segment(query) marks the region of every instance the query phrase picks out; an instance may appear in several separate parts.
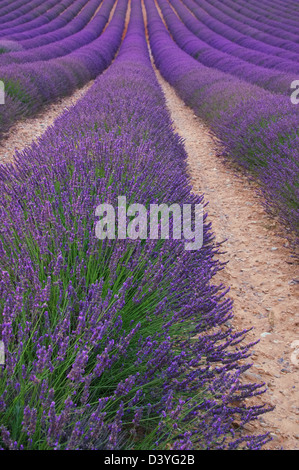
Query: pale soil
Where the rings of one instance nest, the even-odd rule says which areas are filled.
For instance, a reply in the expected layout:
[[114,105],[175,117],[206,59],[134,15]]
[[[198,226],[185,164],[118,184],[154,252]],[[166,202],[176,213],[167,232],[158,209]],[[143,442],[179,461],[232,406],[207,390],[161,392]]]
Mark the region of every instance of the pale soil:
[[[248,341],[261,340],[254,348],[254,354],[251,358],[255,365],[246,373],[246,380],[258,383],[266,382],[268,392],[255,400],[275,406],[275,410],[264,415],[258,422],[248,426],[248,431],[272,432],[273,440],[265,449],[299,449],[299,334],[298,285],[295,280],[298,276],[298,266],[289,263],[291,259],[287,241],[278,236],[278,231],[273,220],[268,217],[263,208],[261,198],[257,193],[254,185],[242,174],[237,175],[232,165],[226,164],[217,156],[217,147],[206,125],[185,105],[172,88],[157,72],[159,82],[164,92],[174,125],[174,130],[184,138],[188,157],[188,163],[194,191],[205,194],[205,200],[209,202],[207,210],[217,241],[227,240],[223,246],[222,261],[229,261],[228,265],[217,276],[217,282],[222,282],[231,289],[229,294],[234,302],[234,318],[231,322],[236,331],[254,327],[253,331],[248,334]],[[297,348],[291,344],[298,340]]]
[[47,127],[51,126],[58,117],[68,108],[74,105],[79,99],[83,97],[88,90],[93,85],[93,80],[81,88],[77,90],[70,96],[62,98],[46,106],[35,116],[17,121],[10,129],[5,136],[2,137],[0,141],[0,164],[11,162],[13,161],[16,150],[22,150],[28,146],[30,146],[33,141],[37,141],[40,136],[44,133]]

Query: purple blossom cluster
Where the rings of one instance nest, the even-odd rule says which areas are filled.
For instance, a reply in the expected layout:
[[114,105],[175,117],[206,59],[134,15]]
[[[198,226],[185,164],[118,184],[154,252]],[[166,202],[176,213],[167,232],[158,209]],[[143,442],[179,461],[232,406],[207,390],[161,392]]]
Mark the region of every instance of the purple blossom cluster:
[[[180,96],[195,112],[199,116],[206,120],[222,144],[225,153],[251,172],[260,183],[265,196],[267,209],[271,212],[279,215],[282,223],[295,234],[295,243],[298,244],[299,196],[298,122],[299,109],[291,103],[290,97],[280,96],[240,79],[233,75],[203,65],[184,51],[174,42],[164,24],[153,0],[146,0],[149,33],[151,48],[155,62],[163,76],[176,90]],[[165,20],[173,36],[183,45],[185,30],[177,37],[175,29],[179,21],[165,0],[159,0],[159,4],[166,13]],[[186,40],[185,49],[191,50],[192,42]]]
[[[0,446],[5,449],[260,449],[268,439],[267,435],[246,435],[244,426],[268,410],[267,406],[250,404],[250,397],[257,397],[265,391],[263,384],[245,384],[241,374],[251,366],[247,361],[252,345],[245,342],[246,331],[235,332],[225,324],[232,316],[232,304],[223,285],[214,284],[213,277],[223,267],[217,259],[221,247],[217,246],[205,213],[203,248],[192,252],[184,249],[184,240],[98,240],[95,236],[95,209],[102,201],[117,205],[117,196],[125,194],[129,204],[137,201],[147,206],[152,203],[203,204],[203,197],[193,194],[187,170],[187,157],[181,138],[173,131],[171,119],[151,64],[146,41],[140,0],[133,0],[127,33],[115,61],[95,82],[84,98],[62,115],[35,144],[17,155],[15,165],[0,166],[0,189],[2,196],[0,231],[0,337],[6,348],[6,365],[0,367]],[[121,29],[122,21],[112,21],[104,33],[111,41]],[[103,53],[98,41],[98,58]]]
[[[104,0],[99,11],[94,18],[82,31],[61,41],[66,44],[65,48],[55,43],[33,49],[27,52],[4,54],[3,58],[4,62],[13,56],[21,54],[24,61],[27,54],[31,54],[32,63],[11,64],[0,69],[0,79],[5,84],[5,106],[0,107],[0,133],[5,132],[17,118],[32,114],[41,108],[44,104],[71,93],[78,87],[82,86],[102,72],[111,62],[120,46],[128,0],[118,0],[117,5],[112,18],[104,32],[101,34],[107,23],[114,0]],[[99,0],[93,0],[93,6],[99,4]],[[41,48],[46,55],[37,53]],[[80,34],[81,44],[78,36]]]

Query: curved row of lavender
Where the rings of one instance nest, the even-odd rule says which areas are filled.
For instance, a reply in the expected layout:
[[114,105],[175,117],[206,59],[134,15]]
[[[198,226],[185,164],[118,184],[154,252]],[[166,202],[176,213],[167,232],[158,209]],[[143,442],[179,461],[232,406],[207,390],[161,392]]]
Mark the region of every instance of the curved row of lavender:
[[[0,68],[2,72],[7,66],[14,64],[22,64],[40,61],[48,61],[54,58],[65,56],[91,42],[97,39],[100,35],[109,17],[109,13],[112,7],[115,1],[104,2],[99,10],[92,19],[93,14],[99,6],[102,0],[91,0],[92,9],[88,8],[84,16],[86,15],[86,26],[80,31],[67,37],[62,37],[62,39],[55,42],[31,49],[30,50],[13,52],[6,54],[0,55]],[[72,29],[66,26],[67,31]]]
[[[258,5],[253,2],[239,2],[237,3],[230,0],[225,0],[220,3],[218,0],[211,0],[210,3],[238,21],[244,24],[245,30],[247,25],[251,26],[259,30],[284,39],[289,39],[295,42],[299,42],[299,38],[294,35],[299,34],[298,17],[296,22],[293,5],[288,2],[285,3],[286,8],[288,6],[289,15],[288,19],[284,17],[284,12],[280,10],[278,6],[268,2],[264,0],[262,7],[260,1]],[[272,14],[271,13],[273,5],[277,19],[272,19],[267,16]],[[299,18],[299,13],[297,10],[297,15]],[[254,10],[251,9],[253,6]]]
[[17,164],[0,167],[0,182],[3,205],[1,216],[1,297],[7,300],[1,304],[2,321],[1,334],[7,353],[6,367],[1,367],[0,396],[0,445],[6,449],[228,449],[243,448],[258,449],[268,440],[267,436],[246,436],[242,427],[268,409],[263,406],[250,406],[245,399],[264,392],[263,385],[241,383],[242,373],[250,366],[247,362],[251,345],[243,344],[245,332],[236,333],[222,325],[233,315],[224,287],[213,285],[213,276],[222,268],[216,258],[219,249],[214,242],[210,224],[204,223],[204,247],[194,252],[184,250],[184,240],[98,240],[95,236],[95,209],[102,201],[116,205],[118,195],[125,195],[128,203],[198,204],[204,199],[193,194],[187,173],[186,153],[181,140],[173,131],[163,94],[157,82],[149,59],[140,2],[134,0],[127,35],[113,65],[97,79],[87,95],[57,120],[36,145],[17,155]]
[[[299,75],[299,64],[287,60],[248,50],[223,38],[207,28],[195,18],[187,9],[180,0],[158,0],[164,19],[173,38],[182,49],[201,63],[207,67],[211,67],[236,76],[241,79],[257,85],[276,93],[284,94],[290,97],[290,85]],[[173,5],[181,17],[181,21],[169,4]],[[258,64],[263,64],[263,66],[255,65],[251,62]],[[197,33],[200,38],[194,35]]]
[[[282,72],[298,72],[298,54],[287,51],[279,51],[279,56],[271,54],[271,50],[263,52],[256,50],[254,51],[232,41],[219,34],[203,23],[203,21],[198,19],[204,17],[209,24],[210,16],[200,11],[193,0],[185,0],[184,4],[178,0],[169,0],[188,29],[194,33],[201,40],[220,52],[219,59],[224,56],[221,52],[233,56],[233,58],[242,59],[239,63],[248,68],[248,64],[244,63],[244,61],[260,67],[271,69],[277,73]],[[263,75],[266,71],[258,67],[259,72]],[[190,12],[198,11],[198,17]],[[214,54],[213,58],[215,61],[216,57]]]
[[3,28],[9,27],[21,24],[31,20],[44,13],[56,3],[58,3],[58,0],[46,0],[46,2],[39,0],[32,0],[24,5],[24,1],[22,0],[19,8],[15,9],[11,12],[3,15],[0,23]]
[[29,11],[30,11],[32,3],[36,5],[40,4],[41,2],[34,0],[30,0],[25,6],[23,0],[16,0],[11,2],[9,1],[5,3],[9,3],[1,7],[0,8],[1,19],[0,23],[3,24],[6,22],[10,21],[18,16],[24,15]]
[[20,25],[5,29],[4,29],[3,25],[0,29],[0,37],[18,41],[19,40],[33,37],[38,34],[42,34],[43,31],[47,32],[55,30],[67,24],[81,9],[87,2],[87,0],[79,0],[75,1],[69,0],[65,0],[60,2],[44,14],[30,21]]
[[[262,4],[253,0],[249,2],[243,1],[239,1],[236,3],[231,0],[224,0],[221,4],[221,8],[225,9],[229,15],[235,15],[235,18],[245,23],[250,22],[251,25],[255,27],[271,34],[276,30],[284,29],[286,31],[292,31],[294,32],[298,30],[298,18],[299,16],[298,3],[294,3],[289,0],[284,3],[283,8],[277,2],[273,2],[266,0],[264,0]],[[216,6],[216,2],[212,4]],[[219,7],[219,3],[217,3],[217,7]]]
[[60,15],[54,20],[41,27],[22,33],[10,35],[9,39],[16,41],[25,49],[30,49],[54,42],[58,41],[83,29],[93,16],[96,10],[102,2],[97,2],[97,5],[94,1],[81,0],[77,0],[71,3],[70,7],[62,14]]
[[283,29],[282,32],[282,36],[279,32],[281,28],[276,28],[276,35],[268,33],[249,25],[246,26],[243,22],[236,20],[230,15],[224,12],[219,6],[220,2],[216,0],[212,1],[203,0],[202,3],[197,0],[194,1],[202,6],[210,15],[214,15],[216,11],[216,16],[221,22],[234,30],[246,35],[249,39],[261,41],[269,45],[288,50],[298,51],[298,38],[297,36],[298,26],[292,25],[294,26],[289,25],[289,39],[285,39]]
[[[7,131],[12,124],[20,117],[34,114],[46,103],[53,101],[58,98],[72,93],[77,88],[82,86],[103,71],[111,62],[120,44],[121,38],[120,28],[124,23],[127,0],[119,0],[112,19],[103,33],[96,39],[81,47],[74,43],[75,49],[72,53],[46,61],[38,61],[27,64],[15,64],[0,69],[0,78],[5,84],[5,105],[0,107],[0,133]],[[102,5],[97,15],[97,23],[96,28],[99,35],[106,25],[115,0],[104,0]],[[85,41],[94,37],[87,34]]]
[[[261,16],[261,8],[249,2],[248,8],[243,9],[243,13],[235,11],[235,8],[232,7],[233,2],[230,2],[230,5],[221,3],[217,0],[211,0],[210,4],[221,11],[226,15],[231,17],[233,20],[243,24],[245,34],[252,32],[254,34],[264,33],[270,36],[274,36],[279,39],[284,39],[288,41],[297,42],[298,44],[298,22],[296,25],[294,14],[293,17],[293,21],[288,22],[285,24],[282,16],[280,14],[280,21],[274,21],[265,16],[270,12],[270,8],[265,5],[266,12]],[[254,16],[253,12],[249,9],[253,7],[256,12]],[[253,16],[260,18],[258,20],[253,18]],[[233,7],[237,7],[235,3]],[[277,8],[276,13],[277,15]]]
[[226,153],[252,172],[260,182],[266,198],[268,210],[279,215],[286,228],[295,232],[298,241],[299,199],[298,134],[298,108],[286,97],[276,95],[232,76],[202,65],[179,48],[170,37],[152,0],[146,0],[149,16],[149,27],[151,47],[156,64],[164,77],[171,84],[186,103],[194,109],[195,113],[208,123],[222,143]]
[[[247,35],[243,33],[244,25],[237,21],[235,21],[213,6],[206,0],[193,0],[197,7],[194,13],[197,18],[199,13],[204,15],[198,19],[201,20],[214,31],[228,39],[240,45],[253,50],[267,53],[281,57],[292,57],[292,53],[298,54],[299,50],[299,44],[272,36],[268,34],[259,32],[255,34],[252,33]],[[208,19],[205,17],[208,13]]]
[[225,25],[210,15],[193,0],[184,0],[184,4],[190,9],[189,18],[192,11],[191,17],[196,17],[191,24],[193,28],[199,24],[203,26],[204,30],[203,35],[197,27],[195,34],[204,40],[210,40],[215,36],[214,41],[217,40],[215,45],[225,52],[232,54],[247,61],[252,62],[258,65],[272,68],[279,67],[280,63],[279,59],[283,59],[283,61],[288,68],[285,70],[292,70],[292,65],[295,66],[298,62],[298,53],[271,46],[258,39],[253,40],[245,34],[246,27],[243,24],[242,34],[229,28],[224,29],[224,31],[229,31],[230,34],[224,34],[223,29]]
[[0,7],[0,12],[1,16],[4,15],[5,15],[14,9],[18,9],[18,5],[22,4],[21,1],[22,0],[3,0]]

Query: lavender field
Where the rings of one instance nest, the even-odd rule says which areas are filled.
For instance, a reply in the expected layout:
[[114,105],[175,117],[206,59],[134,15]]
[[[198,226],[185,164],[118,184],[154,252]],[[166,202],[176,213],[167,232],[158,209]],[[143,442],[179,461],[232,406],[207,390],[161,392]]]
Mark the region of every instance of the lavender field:
[[[0,162],[0,448],[4,450],[253,450],[294,447],[299,438],[298,411],[299,321],[295,305],[298,283],[299,182],[299,3],[292,0],[121,0],[0,0],[0,147],[14,141],[15,126],[41,121],[50,106],[62,102],[61,113],[36,140],[14,152],[11,160]],[[240,219],[220,234],[209,200],[202,162],[194,173],[184,132],[180,134],[165,93],[166,87],[190,113],[195,122],[191,142],[204,146],[200,125],[211,135],[216,149],[213,177],[224,204],[232,189],[215,166],[248,182],[251,199],[242,203],[251,219],[253,193],[263,217],[276,228],[268,235],[270,255]],[[200,247],[192,248],[190,240],[196,239],[197,215],[190,210],[190,228],[172,215],[169,221],[169,234],[163,236],[163,213],[157,215],[157,237],[141,216],[142,210],[159,204],[174,208],[203,207]],[[263,253],[255,264],[244,258],[238,243],[238,229],[245,233],[251,259]],[[262,365],[265,375],[252,372],[259,358],[259,339],[270,351]],[[253,303],[245,303],[243,273],[249,273]],[[274,368],[283,398],[272,388],[266,364]],[[237,274],[230,277],[230,258],[237,256],[244,262]],[[63,101],[88,84],[88,88],[71,107]],[[269,269],[270,256],[276,256],[274,267],[290,277],[282,279]],[[107,218],[111,207],[118,208],[117,220]],[[236,324],[234,318],[245,311],[246,323]],[[273,415],[277,425],[259,425]],[[120,197],[125,198],[124,216],[121,221]],[[275,414],[275,406],[281,399],[286,405]],[[253,318],[263,334],[252,332]],[[107,219],[105,235],[97,234]],[[195,189],[194,174],[202,179]],[[213,156],[207,152],[206,166]]]

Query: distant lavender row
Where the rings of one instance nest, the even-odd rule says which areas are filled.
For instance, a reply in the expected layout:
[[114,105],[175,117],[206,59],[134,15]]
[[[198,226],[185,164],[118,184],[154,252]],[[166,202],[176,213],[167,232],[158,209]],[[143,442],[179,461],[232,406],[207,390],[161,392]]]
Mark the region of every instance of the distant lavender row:
[[[14,121],[22,116],[33,114],[45,104],[65,95],[70,94],[77,88],[94,78],[110,64],[120,44],[124,24],[127,0],[119,0],[111,21],[103,34],[88,44],[63,57],[59,57],[48,61],[38,61],[30,64],[12,65],[0,69],[0,79],[5,83],[5,105],[0,106],[0,132],[6,131]],[[109,13],[115,0],[104,0],[102,7],[106,14],[97,18],[98,27],[103,29],[108,19]]]
[[71,4],[71,6],[62,14],[54,20],[39,28],[26,32],[9,36],[10,39],[17,41],[26,49],[30,49],[61,40],[66,37],[76,33],[82,29],[83,29],[90,20],[101,2],[96,2],[84,0],[77,0]]
[[79,10],[77,6],[77,8],[74,7],[78,4],[82,4],[82,7],[86,1],[86,0],[77,1],[73,2],[72,0],[65,0],[59,3],[45,13],[30,21],[16,26],[9,27],[6,29],[0,27],[0,38],[4,37],[8,39],[15,40],[23,39],[21,37],[33,37],[30,35],[35,35],[40,32],[43,28],[50,29],[50,25],[54,24],[55,28],[54,29],[59,27],[63,19],[66,15],[70,16],[69,11],[73,10],[75,15]]
[[45,12],[58,2],[58,0],[47,0],[46,2],[39,0],[33,0],[29,2],[24,5],[24,0],[21,1],[21,7],[17,9],[6,15],[3,15],[0,19],[0,25],[1,29],[10,27],[24,23],[33,19]]
[[22,0],[3,0],[0,7],[0,13],[1,17],[8,14],[9,13],[14,10],[17,10],[20,6],[24,5],[23,4]]
[[235,8],[244,15],[245,11],[247,16],[261,22],[261,18],[265,18],[267,24],[275,24],[279,23],[281,25],[289,26],[289,25],[298,27],[298,23],[296,21],[296,16],[299,17],[298,3],[296,2],[286,1],[281,3],[270,0],[264,0],[263,3],[264,8],[261,8],[261,3],[253,0],[250,3],[246,1],[238,1],[238,4],[230,1],[224,0],[223,3],[229,5],[230,8]]
[[[220,37],[211,31],[205,31],[205,27],[193,17],[188,15],[188,12],[179,0],[171,0],[171,4],[176,8],[181,16],[186,26],[181,21],[177,16],[169,4],[168,0],[157,0],[162,11],[169,30],[173,38],[182,49],[207,67],[212,67],[222,71],[236,76],[241,79],[257,85],[268,90],[290,96],[290,85],[299,75],[299,65],[292,62],[257,52],[250,51]],[[265,67],[255,65],[246,61],[247,59],[252,62],[265,64]],[[191,29],[203,38],[203,41],[188,30]],[[274,70],[267,68],[273,66]],[[229,52],[222,52],[222,49]],[[212,47],[208,44],[211,43]]]
[[[280,14],[280,21],[274,21],[267,18],[267,14],[270,10],[269,5],[265,5],[263,1],[263,8],[254,7],[256,13],[253,13],[250,9],[250,3],[246,2],[246,4],[249,8],[245,8],[243,13],[235,11],[237,4],[233,2],[229,1],[209,0],[209,3],[244,26],[244,34],[246,34],[248,30],[257,33],[257,30],[282,39],[286,39],[298,43],[299,41],[299,29],[298,22],[296,22],[285,24],[283,19]],[[239,10],[241,6],[239,3]]]
[[[6,54],[0,55],[0,70],[4,72],[4,68],[12,64],[21,64],[30,63],[38,61],[48,61],[51,59],[65,56],[76,50],[81,48],[97,39],[103,31],[103,29],[109,18],[109,14],[115,1],[111,0],[104,0],[100,9],[90,22],[80,31],[53,43],[48,44],[25,51],[19,51]],[[86,14],[88,21],[92,14],[100,4],[102,0],[91,0],[91,9],[87,8]],[[69,28],[67,25],[63,32]]]
[[36,5],[40,4],[42,2],[34,0],[29,1],[25,6],[23,0],[15,0],[17,1],[9,2],[5,2],[9,4],[0,8],[0,15],[1,13],[0,21],[0,25],[17,17],[17,15],[25,15],[32,7],[31,8],[32,3]]
[[12,9],[17,8],[17,6],[19,3],[19,1],[18,0],[2,0],[0,7],[0,14],[3,15],[8,13],[9,8],[13,8]]
[[196,5],[196,10],[195,10],[189,6],[191,0],[184,0],[184,2],[194,13],[196,17],[211,29],[217,33],[238,44],[249,49],[284,58],[298,62],[298,58],[299,50],[299,44],[274,37],[261,32],[255,37],[243,33],[244,25],[230,18],[216,8],[215,8],[205,0],[198,2],[195,0],[191,2]]
[[[291,52],[281,51],[280,56],[271,55],[271,51],[263,52],[256,50],[254,52],[250,49],[228,39],[212,30],[201,21],[197,20],[187,7],[197,12],[202,19],[204,15],[198,9],[194,1],[195,0],[185,0],[185,7],[180,0],[170,0],[170,2],[175,8],[185,25],[197,36],[205,42],[217,50],[227,53],[237,58],[259,66],[285,72],[293,72],[298,73],[298,64],[299,56]],[[209,15],[205,14],[205,18],[208,19]]]
[[221,141],[228,155],[253,172],[261,183],[268,202],[269,209],[279,213],[282,222],[298,236],[299,230],[298,222],[299,218],[299,191],[298,184],[299,178],[298,153],[299,133],[298,124],[299,110],[285,97],[280,97],[222,72],[203,66],[183,51],[173,42],[162,21],[152,0],[146,0],[149,19],[149,28],[151,47],[156,64],[165,78],[176,90],[185,102],[194,109],[195,113],[205,119]]
[[[0,395],[0,445],[6,449],[166,449],[260,449],[268,436],[247,436],[242,427],[265,412],[267,407],[250,405],[246,399],[264,392],[260,384],[241,384],[241,373],[250,367],[245,361],[250,353],[250,345],[243,344],[245,332],[233,333],[231,328],[220,328],[231,316],[231,301],[225,298],[224,286],[213,286],[212,279],[221,266],[215,258],[217,251],[209,225],[204,223],[204,245],[199,251],[185,251],[183,240],[98,240],[95,236],[95,208],[102,202],[117,204],[118,195],[126,195],[128,203],[194,204],[203,202],[203,197],[194,195],[186,171],[186,153],[179,136],[173,132],[170,117],[149,60],[139,0],[135,0],[132,4],[131,21],[118,57],[80,102],[57,120],[36,145],[18,155],[15,167],[7,166],[0,168],[0,187],[3,203],[1,222],[1,299],[1,333],[7,353],[6,368],[1,368]],[[232,425],[238,421],[238,430]]]

